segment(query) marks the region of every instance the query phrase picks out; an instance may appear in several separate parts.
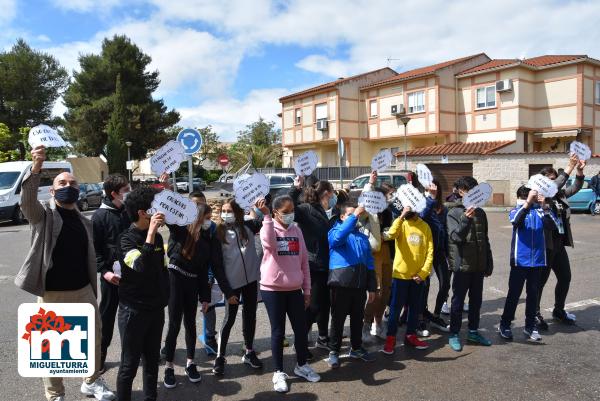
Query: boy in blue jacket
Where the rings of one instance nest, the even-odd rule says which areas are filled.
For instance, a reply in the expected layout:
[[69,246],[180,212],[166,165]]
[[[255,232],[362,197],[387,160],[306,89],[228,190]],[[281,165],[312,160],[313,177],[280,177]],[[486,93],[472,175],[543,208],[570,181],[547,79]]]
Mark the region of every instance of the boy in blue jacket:
[[537,342],[542,340],[535,323],[537,294],[541,277],[541,271],[547,265],[545,240],[544,235],[545,212],[539,203],[543,201],[543,197],[539,196],[537,191],[521,186],[517,191],[518,204],[510,213],[509,218],[513,226],[513,231],[511,243],[509,288],[499,328],[499,333],[502,338],[509,340],[514,339],[510,327],[515,315],[516,308],[524,285],[526,283],[526,314],[524,333],[528,340]]
[[356,207],[348,203],[341,206],[339,219],[333,226],[328,234],[330,254],[328,284],[331,288],[331,332],[329,345],[330,351],[328,363],[333,369],[339,367],[339,355],[346,316],[350,314],[351,346],[349,357],[366,361],[375,360],[362,346],[362,333],[365,303],[368,290],[368,303],[374,300],[377,285],[374,267],[374,262],[368,237],[359,231],[357,225],[360,215],[366,212],[363,206]]

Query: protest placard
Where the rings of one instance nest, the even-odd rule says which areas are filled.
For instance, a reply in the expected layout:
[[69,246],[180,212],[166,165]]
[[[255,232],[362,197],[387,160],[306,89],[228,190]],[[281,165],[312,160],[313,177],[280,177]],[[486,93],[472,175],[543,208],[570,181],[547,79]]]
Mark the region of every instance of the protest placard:
[[580,160],[586,161],[590,159],[591,157],[591,149],[585,144],[577,141],[573,141],[570,146],[570,152],[576,154]]
[[313,151],[307,151],[300,155],[295,161],[294,166],[295,171],[298,176],[308,176],[315,170],[317,166],[318,160],[317,154]]
[[170,140],[157,151],[151,158],[151,168],[154,173],[159,176],[164,173],[170,174],[178,169],[182,161],[184,161],[186,157],[185,150],[180,142],[172,140]]
[[416,167],[416,171],[420,184],[425,188],[427,188],[431,186],[433,178],[433,176],[431,172],[427,166],[423,164],[419,163]]
[[393,156],[390,149],[384,149],[379,152],[372,158],[371,167],[372,171],[379,171],[384,169],[388,167],[392,162]]
[[397,189],[396,195],[398,199],[401,203],[403,207],[409,206],[414,212],[420,213],[425,209],[426,205],[426,200],[423,194],[416,188],[410,184],[404,184]]
[[151,209],[147,211],[150,215],[159,212],[164,214],[166,223],[184,226],[191,224],[196,220],[198,213],[198,206],[190,199],[170,190],[163,190],[155,195],[151,205]]
[[28,142],[32,148],[42,145],[46,147],[65,147],[66,143],[65,142],[56,130],[46,125],[41,124],[32,128],[29,132],[28,138]]
[[465,208],[474,207],[480,207],[484,205],[488,201],[491,196],[492,192],[492,186],[484,182],[471,189],[468,193],[463,196],[463,204]]
[[234,182],[234,197],[239,206],[245,210],[248,210],[253,207],[258,200],[265,197],[269,192],[270,187],[269,180],[264,174],[259,173],[255,173],[245,177],[238,177]]
[[548,178],[541,174],[537,174],[530,177],[527,186],[529,188],[536,191],[545,197],[554,197],[558,191],[556,183],[552,180]]
[[363,205],[366,211],[372,214],[376,214],[381,212],[387,208],[387,202],[386,198],[384,194],[378,191],[369,191],[365,192],[363,191],[360,196],[358,200],[359,205]]

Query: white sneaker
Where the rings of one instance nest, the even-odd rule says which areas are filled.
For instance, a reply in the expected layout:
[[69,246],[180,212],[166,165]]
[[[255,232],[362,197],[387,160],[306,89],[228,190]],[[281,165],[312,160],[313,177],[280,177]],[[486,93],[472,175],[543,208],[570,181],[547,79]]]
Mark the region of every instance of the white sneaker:
[[442,305],[441,313],[445,315],[449,315],[450,313],[450,308],[447,302],[444,302],[443,307]]
[[289,376],[285,373],[281,371],[276,371],[273,376],[272,381],[274,385],[274,389],[275,391],[280,393],[284,393],[289,391],[288,385],[286,380]]
[[463,308],[463,312],[468,313],[469,311],[469,305],[468,303],[464,303]]
[[53,401],[65,401],[65,397],[64,396],[61,396],[53,398]]
[[370,333],[372,336],[376,336],[377,334],[377,326],[376,322],[374,322],[371,324],[371,328]]
[[566,312],[566,315],[569,320],[576,321],[576,315],[572,313]]
[[362,333],[362,343],[367,342],[371,340],[371,332],[367,326],[363,326]]
[[104,401],[108,401],[115,400],[116,396],[108,387],[102,377],[98,377],[94,383],[88,384],[84,381],[82,384],[80,389],[81,393],[87,396],[94,396],[97,400]]
[[310,382],[317,382],[321,380],[321,376],[317,374],[307,362],[305,365],[301,366],[296,365],[295,369],[294,370],[294,374],[305,379]]

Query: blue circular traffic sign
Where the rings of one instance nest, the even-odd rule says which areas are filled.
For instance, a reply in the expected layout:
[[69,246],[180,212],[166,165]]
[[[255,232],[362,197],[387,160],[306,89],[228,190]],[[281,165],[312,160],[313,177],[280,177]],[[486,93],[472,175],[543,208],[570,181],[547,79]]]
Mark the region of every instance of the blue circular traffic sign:
[[203,139],[201,135],[197,130],[190,128],[182,129],[177,136],[177,141],[181,143],[185,150],[185,154],[191,155],[198,152],[200,150],[203,143]]

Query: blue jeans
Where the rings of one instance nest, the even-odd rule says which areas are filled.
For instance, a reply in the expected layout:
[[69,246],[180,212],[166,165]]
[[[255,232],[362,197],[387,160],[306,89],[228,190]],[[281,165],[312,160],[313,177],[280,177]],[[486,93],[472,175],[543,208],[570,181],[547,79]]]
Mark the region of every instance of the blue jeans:
[[512,267],[510,272],[509,281],[509,287],[507,297],[505,302],[504,311],[501,318],[501,325],[508,328],[515,317],[515,313],[524,284],[526,283],[526,294],[525,327],[532,330],[535,326],[535,318],[537,306],[537,296],[541,277],[542,267]]
[[392,281],[392,288],[390,300],[390,314],[388,322],[387,336],[391,336],[396,337],[398,328],[398,321],[401,310],[406,304],[408,307],[408,314],[406,335],[415,334],[416,330],[421,303],[422,294],[424,289],[424,283],[417,283],[411,279],[407,280],[394,278]]

